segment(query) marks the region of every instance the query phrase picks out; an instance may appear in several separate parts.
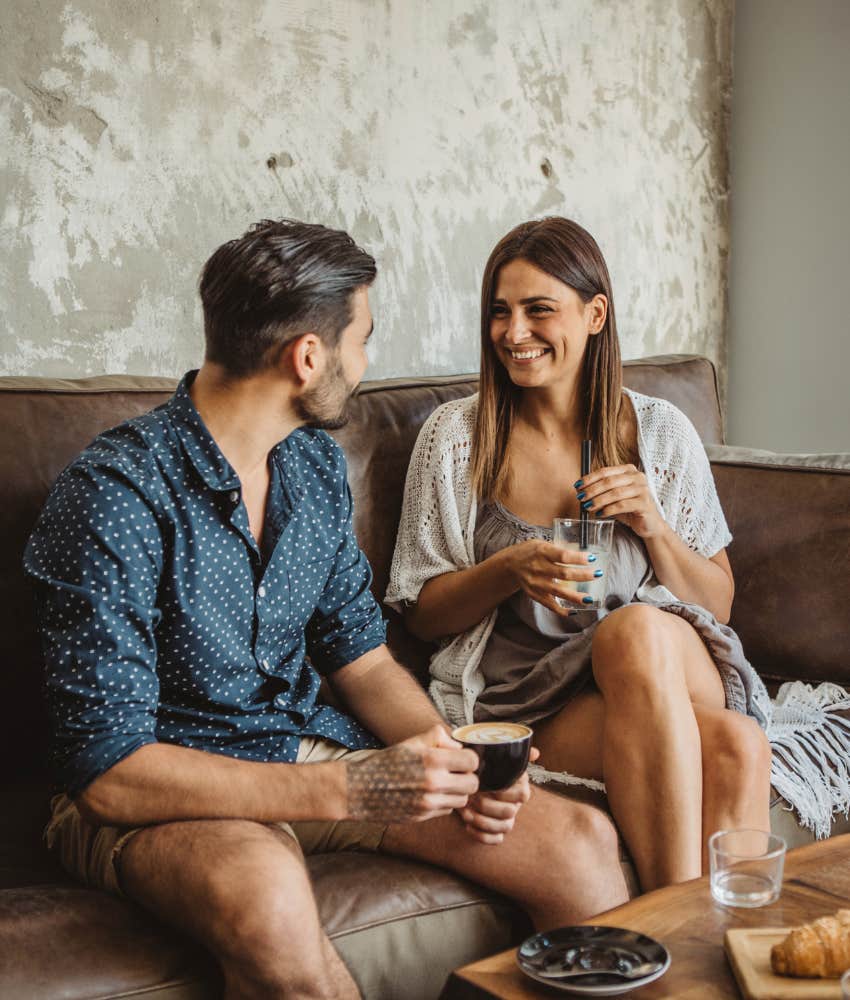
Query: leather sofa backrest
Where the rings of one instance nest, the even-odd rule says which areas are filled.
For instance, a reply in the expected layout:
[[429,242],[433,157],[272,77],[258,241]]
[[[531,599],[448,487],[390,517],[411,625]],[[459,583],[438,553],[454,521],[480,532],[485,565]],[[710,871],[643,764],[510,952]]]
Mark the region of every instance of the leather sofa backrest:
[[[40,769],[45,743],[45,721],[40,692],[41,666],[30,594],[21,571],[21,559],[26,540],[49,490],[59,473],[99,432],[166,401],[177,381],[152,377],[106,376],[79,380],[0,377],[0,655],[0,780],[14,779]],[[438,404],[476,391],[475,375],[439,378],[394,380],[364,383],[349,425],[335,434],[348,455],[357,535],[374,568],[376,595],[384,595],[409,456],[421,425]],[[670,356],[625,363],[625,383],[633,389],[669,399],[690,415],[705,443],[722,442],[722,427],[714,368],[705,358]],[[393,623],[390,641],[400,657],[422,677],[428,650]]]
[[829,680],[850,688],[850,468],[822,467],[776,461],[754,454],[755,461],[727,454],[733,449],[710,449],[715,484],[734,539],[728,550],[736,585],[731,624],[738,634],[749,659],[767,681],[802,680],[813,683]]

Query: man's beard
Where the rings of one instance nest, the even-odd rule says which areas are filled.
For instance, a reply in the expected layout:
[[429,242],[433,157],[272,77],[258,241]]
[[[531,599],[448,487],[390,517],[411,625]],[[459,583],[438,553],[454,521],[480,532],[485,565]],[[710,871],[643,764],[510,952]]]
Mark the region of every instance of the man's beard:
[[311,428],[330,430],[338,429],[346,425],[350,418],[350,402],[358,392],[359,384],[352,386],[346,382],[341,361],[337,356],[331,366],[316,386],[306,391],[295,403],[296,411],[300,419]]

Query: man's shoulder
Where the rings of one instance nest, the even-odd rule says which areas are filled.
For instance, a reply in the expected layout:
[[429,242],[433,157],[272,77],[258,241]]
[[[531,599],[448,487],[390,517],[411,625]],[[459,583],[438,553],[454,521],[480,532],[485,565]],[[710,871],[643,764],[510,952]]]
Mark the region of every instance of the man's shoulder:
[[342,448],[327,431],[310,427],[302,426],[293,431],[286,440],[287,445],[296,455],[298,460],[306,464],[331,469],[337,469],[344,468],[346,463],[345,455]]
[[345,454],[342,448],[326,431],[314,428],[302,427],[292,432],[283,443],[288,461],[294,462],[298,476],[311,494],[330,493],[337,496],[344,492],[347,481],[347,463]]
[[145,414],[101,433],[62,471],[51,489],[27,546],[25,564],[30,572],[38,572],[37,568],[68,557],[73,560],[78,552],[80,539],[92,533],[101,535],[108,530],[113,541],[122,532],[134,532],[148,544],[155,545],[159,530],[158,525],[163,509],[160,471],[155,456],[154,444],[157,439],[157,418]]
[[114,483],[146,492],[160,476],[163,458],[175,455],[175,444],[164,406],[127,420],[99,434],[69,465],[57,481],[58,488],[67,480],[87,479],[96,484]]

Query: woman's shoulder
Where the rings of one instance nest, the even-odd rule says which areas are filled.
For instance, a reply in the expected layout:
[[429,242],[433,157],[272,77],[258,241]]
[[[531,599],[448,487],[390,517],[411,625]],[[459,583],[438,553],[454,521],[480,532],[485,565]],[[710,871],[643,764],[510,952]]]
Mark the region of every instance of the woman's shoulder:
[[695,437],[698,441],[697,433],[690,419],[681,409],[667,399],[648,395],[624,387],[624,392],[631,401],[640,435],[645,442],[672,450],[686,442],[690,443]]
[[684,413],[670,401],[664,398],[644,394],[624,386],[623,391],[629,398],[639,419],[643,416],[654,413],[659,414],[677,414],[684,417]]
[[446,402],[437,407],[427,418],[420,431],[418,441],[427,441],[437,446],[462,440],[470,435],[474,429],[478,403],[478,393]]

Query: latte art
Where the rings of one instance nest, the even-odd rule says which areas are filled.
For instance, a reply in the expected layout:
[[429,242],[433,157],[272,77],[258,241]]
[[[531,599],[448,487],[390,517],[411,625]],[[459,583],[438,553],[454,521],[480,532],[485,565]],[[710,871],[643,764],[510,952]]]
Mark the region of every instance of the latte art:
[[523,725],[510,723],[480,723],[461,727],[453,732],[454,738],[465,743],[486,744],[501,744],[523,739],[530,734],[529,728]]
[[479,765],[477,771],[480,791],[494,791],[507,788],[514,784],[525,771],[529,760],[533,730],[522,724],[500,721],[467,725],[454,730],[452,736],[479,757]]

